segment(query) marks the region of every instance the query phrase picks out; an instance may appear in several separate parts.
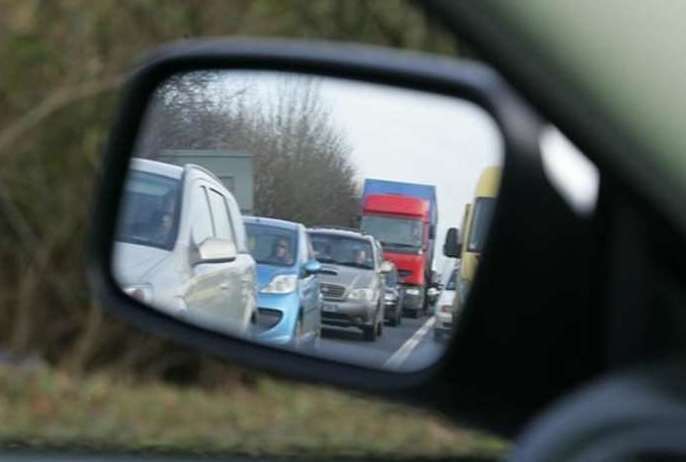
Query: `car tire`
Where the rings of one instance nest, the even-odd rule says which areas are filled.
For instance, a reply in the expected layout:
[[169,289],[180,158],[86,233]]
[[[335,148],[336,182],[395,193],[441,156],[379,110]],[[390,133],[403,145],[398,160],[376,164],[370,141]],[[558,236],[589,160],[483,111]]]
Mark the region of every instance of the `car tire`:
[[402,309],[398,308],[396,311],[395,327],[396,326],[400,326],[402,323],[402,317],[403,319],[402,313]]
[[383,328],[384,324],[383,320],[379,320],[377,324],[377,336],[380,337],[383,335]]
[[373,342],[376,340],[377,336],[377,324],[375,323],[370,326],[364,326],[363,329],[363,336],[364,340],[369,342]]

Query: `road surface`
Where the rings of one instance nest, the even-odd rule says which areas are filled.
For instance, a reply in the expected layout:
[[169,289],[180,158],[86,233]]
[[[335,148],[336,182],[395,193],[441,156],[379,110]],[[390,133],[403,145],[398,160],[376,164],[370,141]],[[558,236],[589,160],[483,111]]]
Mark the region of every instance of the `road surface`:
[[377,369],[382,368],[399,371],[414,371],[427,366],[436,361],[445,348],[445,342],[437,343],[433,338],[432,326],[435,319],[431,316],[417,319],[403,318],[401,326],[392,327],[385,324],[382,335],[373,342],[364,341],[360,329],[350,328],[344,328],[324,327],[323,337],[317,354],[330,358],[362,365]]

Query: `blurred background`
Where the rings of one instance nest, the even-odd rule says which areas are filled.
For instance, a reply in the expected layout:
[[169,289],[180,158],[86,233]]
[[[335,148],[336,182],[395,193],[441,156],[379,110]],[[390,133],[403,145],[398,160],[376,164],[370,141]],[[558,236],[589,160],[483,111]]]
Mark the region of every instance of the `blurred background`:
[[145,51],[167,41],[206,36],[254,36],[341,40],[474,58],[474,54],[424,17],[412,2],[400,0],[367,1],[355,0],[98,0],[0,0],[0,299],[0,445],[105,447],[110,449],[157,448],[168,450],[262,454],[370,454],[402,457],[467,455],[488,457],[500,454],[507,446],[502,440],[454,427],[435,415],[327,389],[284,382],[216,361],[179,346],[143,334],[106,314],[90,300],[84,275],[84,254],[91,192],[98,175],[103,146],[121,83],[128,70]]

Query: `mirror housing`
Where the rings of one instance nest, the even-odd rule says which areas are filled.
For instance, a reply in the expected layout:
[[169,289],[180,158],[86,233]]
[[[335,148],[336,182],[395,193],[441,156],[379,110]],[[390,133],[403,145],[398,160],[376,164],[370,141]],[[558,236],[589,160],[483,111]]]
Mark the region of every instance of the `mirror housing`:
[[446,235],[443,247],[443,254],[447,257],[455,258],[459,258],[461,253],[461,244],[457,241],[459,241],[459,230],[455,227],[450,227]]
[[[88,272],[90,285],[100,305],[143,330],[158,335],[162,333],[176,341],[236,363],[293,379],[348,388],[429,408],[513,435],[540,409],[536,405],[569,382],[550,383],[550,377],[557,377],[547,356],[543,362],[534,358],[524,366],[517,360],[530,351],[526,347],[535,342],[537,350],[551,336],[541,326],[558,324],[543,322],[552,310],[536,311],[539,323],[494,322],[500,316],[517,316],[518,311],[500,309],[517,290],[531,280],[546,281],[559,275],[550,268],[574,274],[585,273],[578,251],[593,248],[582,239],[566,239],[580,228],[577,220],[568,213],[547,180],[539,164],[539,118],[498,75],[485,66],[368,47],[293,41],[225,40],[189,41],[161,48],[139,66],[124,89],[116,122],[110,135],[92,219]],[[124,294],[113,276],[113,244],[124,183],[133,149],[149,100],[159,84],[178,71],[213,69],[287,70],[352,79],[465,98],[492,114],[504,136],[506,157],[502,183],[502,190],[486,245],[490,255],[479,265],[479,272],[464,310],[470,321],[458,324],[455,338],[442,360],[416,372],[381,370],[312,357],[249,342],[184,322]],[[546,307],[559,292],[560,281],[574,281],[572,288],[585,295],[590,291],[575,278],[562,278],[526,292],[528,308]],[[561,307],[577,307],[578,299],[566,296],[558,300]],[[496,342],[483,342],[484,332],[495,332]],[[575,315],[579,310],[561,309],[554,312]],[[542,226],[526,226],[533,215]],[[565,232],[550,236],[550,226]],[[522,269],[521,260],[533,262]],[[527,377],[526,387],[518,378]]]
[[381,263],[380,268],[380,272],[385,274],[390,272],[393,270],[393,266],[392,263],[386,260],[385,260]]
[[439,290],[437,287],[430,287],[427,291],[427,295],[430,297],[434,297],[438,296],[440,291]]
[[209,238],[198,245],[196,257],[193,262],[193,265],[212,263],[227,263],[235,260],[237,256],[237,250],[234,242],[230,240]]
[[322,268],[321,264],[319,261],[315,260],[310,260],[303,265],[303,269],[305,276],[307,276],[317,274],[321,272]]

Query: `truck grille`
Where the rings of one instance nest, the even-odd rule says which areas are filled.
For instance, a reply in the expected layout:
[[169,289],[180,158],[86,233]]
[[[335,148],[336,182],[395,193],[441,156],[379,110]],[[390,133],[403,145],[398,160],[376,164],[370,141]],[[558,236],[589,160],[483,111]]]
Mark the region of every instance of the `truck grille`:
[[322,283],[320,285],[320,291],[324,299],[331,300],[342,300],[345,292],[345,287],[336,284]]

